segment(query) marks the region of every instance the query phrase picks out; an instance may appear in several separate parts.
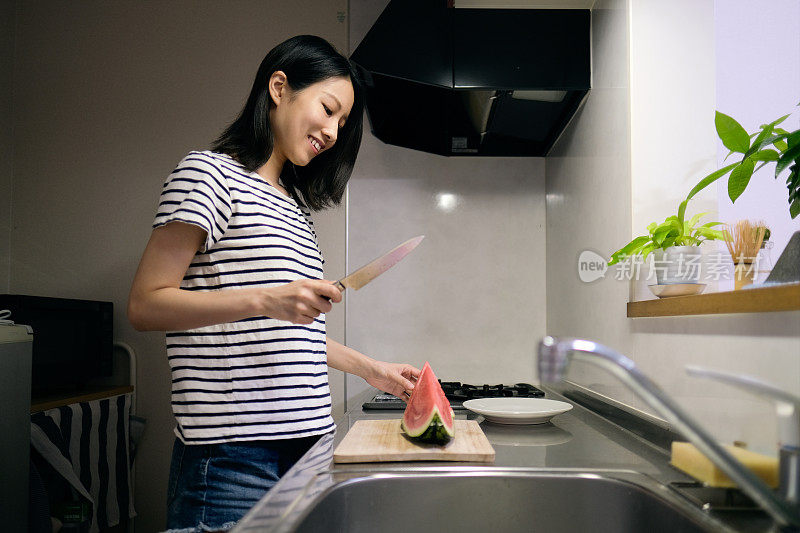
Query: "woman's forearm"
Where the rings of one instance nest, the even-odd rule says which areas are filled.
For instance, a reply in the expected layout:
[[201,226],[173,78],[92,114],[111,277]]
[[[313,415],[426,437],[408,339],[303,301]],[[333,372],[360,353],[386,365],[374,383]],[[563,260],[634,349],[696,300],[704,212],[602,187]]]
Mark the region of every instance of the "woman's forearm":
[[194,225],[180,222],[173,222],[153,230],[132,283],[128,304],[128,317],[132,325],[139,331],[175,331],[193,329],[205,326],[233,321],[257,314],[257,294],[253,288],[212,291],[192,291],[180,288],[180,283],[197,251],[205,240],[206,234],[204,230]]
[[216,324],[231,322],[257,315],[259,299],[252,289],[231,289],[205,292],[193,291],[171,287],[165,287],[142,294],[132,294],[129,300],[128,315],[131,322],[138,331],[177,331],[188,330]]
[[327,337],[327,351],[328,365],[333,368],[360,376],[370,385],[405,400],[409,397],[415,386],[414,381],[421,374],[419,370],[408,364],[389,363],[373,359],[357,351],[343,345]]
[[330,367],[368,379],[374,372],[374,368],[375,360],[355,350],[335,341],[327,336],[327,362]]
[[320,313],[329,312],[333,304],[341,300],[341,293],[329,280],[301,279],[280,286],[208,291],[194,291],[171,287],[162,287],[145,290],[135,283],[129,300],[128,317],[137,330],[151,330],[170,331],[194,329],[206,326],[231,322],[250,317],[268,317],[297,324],[311,324]]
[[139,331],[182,331],[254,317],[267,316],[274,319],[300,324],[311,324],[318,315],[330,311],[331,303],[341,301],[341,293],[329,280],[301,279],[277,286],[240,288],[206,291],[193,291],[180,288],[181,281],[205,238],[205,232],[196,226],[180,222],[173,222],[153,230],[133,280],[128,305],[128,317],[133,326]]

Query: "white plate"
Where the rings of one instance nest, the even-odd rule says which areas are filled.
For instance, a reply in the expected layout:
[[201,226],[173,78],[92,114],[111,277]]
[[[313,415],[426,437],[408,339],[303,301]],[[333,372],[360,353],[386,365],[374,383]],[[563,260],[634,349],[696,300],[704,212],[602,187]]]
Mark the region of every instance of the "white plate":
[[463,402],[464,407],[485,417],[487,421],[504,424],[543,424],[549,421],[553,417],[574,408],[571,404],[561,401],[539,398],[486,398],[484,399],[474,399]]
[[684,283],[679,284],[664,284],[660,285],[656,284],[648,285],[649,288],[654,295],[661,298],[678,296],[693,295],[702,293],[706,286],[706,284],[700,283]]

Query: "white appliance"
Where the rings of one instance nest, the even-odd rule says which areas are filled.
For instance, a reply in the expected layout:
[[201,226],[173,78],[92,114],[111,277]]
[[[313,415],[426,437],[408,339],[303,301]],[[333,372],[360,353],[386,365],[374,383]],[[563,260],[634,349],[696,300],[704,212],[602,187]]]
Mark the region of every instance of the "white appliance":
[[3,530],[8,531],[28,531],[28,521],[31,384],[31,372],[33,333],[29,326],[0,324],[0,407],[0,481],[0,514],[3,518]]

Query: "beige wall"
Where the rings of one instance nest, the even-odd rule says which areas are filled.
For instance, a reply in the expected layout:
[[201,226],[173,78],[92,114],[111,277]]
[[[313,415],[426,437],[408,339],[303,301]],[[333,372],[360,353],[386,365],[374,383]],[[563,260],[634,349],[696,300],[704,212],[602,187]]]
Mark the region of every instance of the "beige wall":
[[[162,182],[189,149],[204,149],[242,107],[259,63],[268,50],[284,39],[300,33],[320,34],[346,53],[347,20],[337,21],[337,12],[346,12],[346,1],[315,0],[299,3],[252,1],[228,2],[17,2],[15,64],[13,213],[10,249],[10,288],[12,292],[108,300],[115,303],[115,337],[130,344],[139,356],[138,413],[149,420],[137,464],[136,504],[139,531],[155,531],[164,527],[166,482],[171,448],[173,422],[169,402],[170,378],[165,355],[163,334],[134,332],[123,315],[130,283],[148,236]],[[316,217],[328,278],[344,272],[344,209]],[[6,193],[0,195],[0,287],[4,281],[8,234]],[[6,156],[8,133],[5,119],[0,134],[0,194],[11,186]],[[343,309],[330,315],[332,337],[343,338]],[[3,17],[0,68],[7,73],[7,17]],[[332,376],[336,410],[341,414],[343,377]],[[10,115],[5,92],[0,91],[0,118]]]
[[[583,337],[602,342],[628,355],[721,441],[741,440],[762,453],[777,454],[774,408],[767,402],[727,386],[686,377],[684,365],[693,364],[761,377],[795,394],[800,394],[800,312],[629,319],[625,316],[630,284],[614,279],[611,269],[603,280],[583,284],[577,276],[577,256],[589,248],[607,257],[651,221],[663,218],[676,208],[694,175],[699,178],[715,159],[715,134],[708,122],[714,111],[714,75],[713,0],[677,2],[606,0],[597,2],[593,9],[594,87],[585,106],[547,161],[547,333]],[[572,369],[570,378],[639,409],[645,406],[612,377],[586,365]],[[696,204],[715,209],[713,190]],[[691,90],[684,83],[692,79]]]
[[15,5],[13,0],[0,0],[0,81],[0,129],[0,293],[7,292],[9,285],[10,263],[10,232],[12,197],[13,152],[13,97],[13,68],[15,25]]
[[[352,347],[379,359],[412,364],[420,368],[427,360],[441,380],[481,384],[531,382],[535,378],[533,349],[545,330],[545,211],[543,158],[448,158],[385,145],[371,136],[363,141],[362,154],[350,185],[348,259],[351,269],[366,263],[384,251],[416,234],[426,236],[417,249],[399,264],[364,289],[348,294],[346,340]],[[348,375],[348,402],[367,387],[361,379]]]

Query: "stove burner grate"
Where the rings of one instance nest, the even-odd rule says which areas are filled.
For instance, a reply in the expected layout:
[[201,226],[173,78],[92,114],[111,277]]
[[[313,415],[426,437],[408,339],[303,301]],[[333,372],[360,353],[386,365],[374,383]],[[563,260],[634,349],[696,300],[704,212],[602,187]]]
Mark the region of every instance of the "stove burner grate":
[[[446,397],[454,410],[465,409],[461,403],[471,399],[505,397],[520,397],[529,398],[544,397],[544,392],[531,384],[519,383],[510,386],[501,384],[495,385],[479,385],[463,384],[459,382],[444,382],[439,380]],[[362,405],[362,409],[369,409],[404,410],[406,403],[390,394],[381,393]]]

